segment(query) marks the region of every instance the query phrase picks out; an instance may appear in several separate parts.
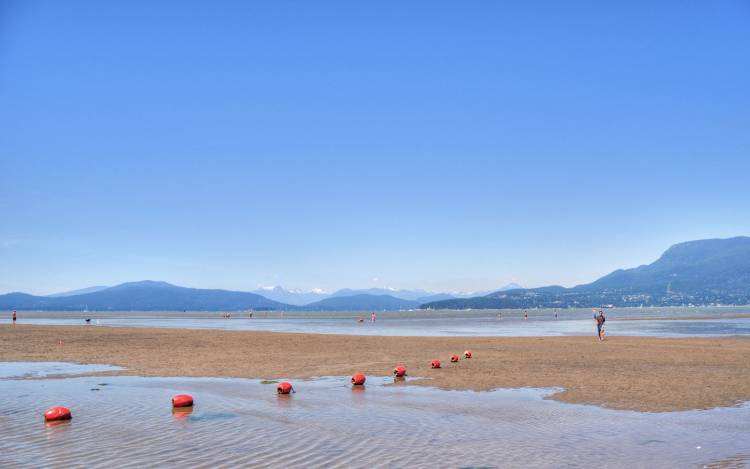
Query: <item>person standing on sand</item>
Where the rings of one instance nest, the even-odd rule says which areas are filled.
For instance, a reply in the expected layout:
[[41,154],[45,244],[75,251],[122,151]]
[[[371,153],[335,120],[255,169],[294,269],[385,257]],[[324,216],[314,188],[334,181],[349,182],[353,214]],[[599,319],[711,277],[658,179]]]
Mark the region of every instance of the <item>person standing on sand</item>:
[[17,318],[16,310],[13,310],[12,315],[12,323],[15,325]]
[[371,315],[371,322],[373,322],[373,324],[376,320],[376,313],[373,312]]
[[528,318],[528,316],[527,311],[524,311],[524,320],[527,320]]
[[604,340],[603,335],[603,330],[606,319],[604,315],[603,311],[600,310],[599,314],[596,319],[597,323],[597,327],[598,335],[599,340],[602,341]]

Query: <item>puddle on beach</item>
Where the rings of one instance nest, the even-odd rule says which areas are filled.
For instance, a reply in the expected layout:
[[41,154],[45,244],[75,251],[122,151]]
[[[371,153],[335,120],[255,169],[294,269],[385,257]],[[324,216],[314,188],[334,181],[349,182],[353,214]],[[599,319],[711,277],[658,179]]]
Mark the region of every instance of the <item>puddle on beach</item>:
[[[543,399],[555,390],[521,389],[486,392],[448,391],[418,386],[385,386],[392,378],[370,377],[365,388],[352,389],[346,376],[294,381],[296,395],[276,396],[274,384],[263,384],[258,380],[201,378],[149,378],[120,376],[35,380],[0,380],[0,429],[0,467],[154,467],[667,467],[701,467],[727,461],[746,463],[750,449],[750,405],[692,412],[648,413],[609,410],[591,406],[565,404]],[[60,425],[45,426],[41,412],[57,404],[71,408],[73,420]],[[195,396],[195,408],[172,411],[170,396],[183,392]]]
[[37,378],[42,378],[54,375],[76,375],[110,371],[118,371],[126,369],[118,366],[99,364],[84,364],[61,362],[0,362],[0,379]]

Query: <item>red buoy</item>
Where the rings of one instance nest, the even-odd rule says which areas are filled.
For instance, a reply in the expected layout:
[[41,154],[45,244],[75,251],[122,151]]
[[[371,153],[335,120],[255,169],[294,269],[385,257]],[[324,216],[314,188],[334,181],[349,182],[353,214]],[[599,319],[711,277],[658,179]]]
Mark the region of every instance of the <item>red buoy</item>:
[[360,373],[356,373],[353,377],[352,375],[351,381],[353,385],[364,385],[366,380],[366,376],[364,374]]
[[451,356],[450,359],[451,362],[455,363],[459,361],[459,356],[454,354],[454,355]]
[[185,407],[189,407],[193,406],[193,397],[189,395],[183,394],[179,394],[172,397],[172,403],[173,407],[179,407],[177,408]]
[[71,413],[69,409],[65,407],[54,407],[47,410],[44,414],[44,418],[46,422],[57,421],[70,420],[72,417]]
[[405,367],[401,366],[394,368],[393,375],[394,373],[395,377],[403,377],[405,376],[407,371]]
[[464,353],[464,357],[468,359],[472,358],[472,352],[470,350],[466,350]]
[[293,392],[293,387],[291,383],[287,382],[283,382],[278,384],[277,389],[277,393],[286,395],[291,393],[289,392]]
[[433,361],[432,359],[431,366],[433,368],[441,368],[441,361],[438,359],[434,359]]

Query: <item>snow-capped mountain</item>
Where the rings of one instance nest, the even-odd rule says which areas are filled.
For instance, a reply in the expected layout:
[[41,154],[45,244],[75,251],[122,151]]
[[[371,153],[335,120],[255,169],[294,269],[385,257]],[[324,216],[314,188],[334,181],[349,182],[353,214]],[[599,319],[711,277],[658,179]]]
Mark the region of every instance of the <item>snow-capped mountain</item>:
[[318,288],[307,291],[299,289],[286,289],[280,286],[263,286],[253,291],[252,293],[258,294],[272,300],[297,306],[305,305],[309,303],[316,302],[332,296],[323,290]]

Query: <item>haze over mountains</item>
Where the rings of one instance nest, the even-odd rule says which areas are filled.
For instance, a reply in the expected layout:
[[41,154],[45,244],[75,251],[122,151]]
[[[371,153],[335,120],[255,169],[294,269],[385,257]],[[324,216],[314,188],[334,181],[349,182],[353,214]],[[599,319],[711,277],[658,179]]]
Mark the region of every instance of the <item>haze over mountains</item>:
[[249,292],[239,292],[216,289],[200,289],[180,287],[165,282],[151,281],[139,281],[126,283],[90,293],[68,296],[45,297],[29,295],[22,293],[12,293],[0,296],[0,308],[6,309],[47,310],[95,310],[99,311],[116,310],[140,310],[144,311],[165,310],[226,310],[261,309],[270,310],[293,309],[292,307]]
[[[317,291],[308,292],[272,287],[259,289],[254,292],[242,292],[214,289],[201,289],[181,287],[164,282],[147,280],[127,283],[111,287],[100,286],[43,296],[36,296],[23,293],[12,293],[0,296],[0,309],[80,311],[84,310],[99,311],[138,310],[146,311],[167,310],[201,310],[210,311],[259,310],[309,310],[314,311],[415,309],[424,302],[457,297],[450,294],[442,294],[419,290],[405,290],[376,288],[366,289],[342,289],[332,293]],[[514,284],[502,288],[513,288]]]
[[481,297],[466,299],[451,299],[423,304],[422,308],[451,309],[484,308],[582,307],[595,307],[604,305],[621,306],[663,306],[728,304],[743,305],[750,304],[750,237],[736,237],[727,239],[714,239],[685,242],[671,246],[656,262],[629,269],[619,269],[591,283],[568,288],[557,286],[496,292]]
[[308,291],[297,289],[286,289],[280,286],[264,287],[255,290],[252,292],[273,300],[292,305],[300,306],[322,301],[329,298],[344,297],[359,295],[390,296],[398,299],[416,302],[420,304],[433,301],[456,298],[466,298],[485,295],[493,292],[521,288],[519,284],[511,283],[495,290],[489,291],[440,293],[419,289],[412,290],[406,289],[384,288],[353,289],[345,288],[329,293],[319,289]]
[[79,295],[84,294],[97,292],[111,287],[107,286],[94,286],[92,287],[85,288],[58,293],[54,294],[48,295],[45,296],[52,297],[66,297]]
[[305,306],[305,310],[330,311],[344,311],[381,310],[397,310],[414,309],[419,307],[421,303],[417,301],[407,300],[387,295],[363,294],[357,294],[349,296],[341,296],[331,297]]
[[186,310],[227,311],[253,309],[262,310],[373,310],[427,308],[436,309],[566,307],[698,305],[717,304],[750,304],[750,237],[727,238],[686,242],[671,246],[656,262],[630,269],[617,270],[591,283],[568,288],[558,286],[524,289],[517,285],[510,285],[494,292],[462,298],[459,294],[438,293],[421,290],[371,289],[357,290],[343,289],[333,293],[294,291],[276,287],[248,292],[178,287],[164,282],[147,281],[127,283],[112,287],[96,287],[48,296],[37,296],[20,293],[0,294],[0,309],[39,310]]

